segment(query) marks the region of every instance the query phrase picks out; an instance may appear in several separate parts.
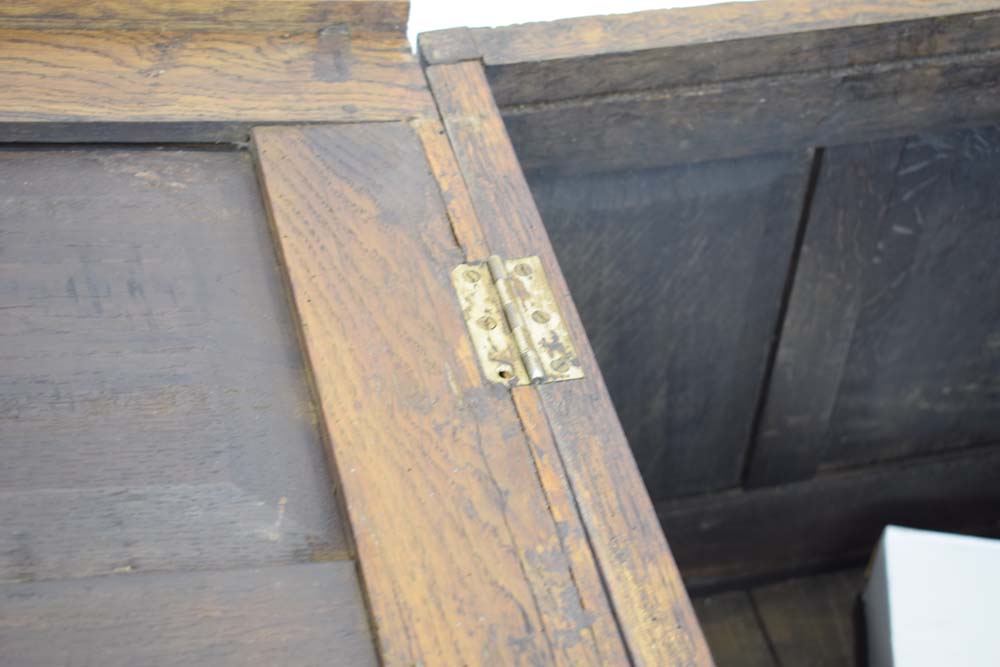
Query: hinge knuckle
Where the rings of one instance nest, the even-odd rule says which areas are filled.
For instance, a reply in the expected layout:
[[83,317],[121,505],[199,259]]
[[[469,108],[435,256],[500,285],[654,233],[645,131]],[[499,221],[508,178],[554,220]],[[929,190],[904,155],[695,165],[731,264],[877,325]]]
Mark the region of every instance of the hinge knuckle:
[[491,255],[486,262],[461,264],[453,270],[451,276],[470,335],[486,378],[490,381],[511,385],[543,383],[582,378],[583,371],[539,258],[535,256],[505,261],[497,255]]

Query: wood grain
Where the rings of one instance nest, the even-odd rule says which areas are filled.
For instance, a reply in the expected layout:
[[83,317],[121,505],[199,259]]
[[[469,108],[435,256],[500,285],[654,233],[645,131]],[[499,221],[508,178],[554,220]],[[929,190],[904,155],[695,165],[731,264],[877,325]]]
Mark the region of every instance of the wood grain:
[[969,451],[821,476],[808,481],[747,491],[738,491],[659,503],[657,509],[689,588],[696,591],[765,576],[776,576],[842,564],[860,564],[866,561],[886,524],[987,535],[1000,535],[997,509],[1000,505],[1000,451],[992,446]]
[[129,572],[219,568],[347,557],[344,536],[334,505],[316,419],[251,163],[246,153],[186,150],[99,149],[77,150],[0,151],[0,428],[0,580],[29,581]]
[[428,77],[490,250],[511,257],[539,254],[584,364],[587,379],[540,386],[536,389],[564,465],[587,534],[635,665],[709,665],[711,658],[623,434],[565,282],[490,93],[480,63],[469,63],[429,67]]
[[892,196],[903,139],[826,150],[808,215],[805,236],[796,267],[792,289],[769,382],[747,480],[751,487],[812,478],[828,446],[830,423],[863,298],[863,274],[877,238],[887,198]]
[[765,631],[781,665],[807,665],[815,667],[854,667],[862,657],[857,650],[858,642],[855,609],[865,581],[863,569],[854,569],[818,576],[799,578],[753,589],[751,593]]
[[542,169],[581,172],[649,167],[876,140],[936,129],[992,123],[1000,112],[1000,55],[994,51],[883,63],[634,92],[503,108],[503,116],[524,170]]
[[0,19],[6,27],[52,29],[123,30],[134,29],[183,30],[216,29],[220,28],[244,30],[320,30],[334,24],[349,26],[356,29],[405,31],[409,3],[402,0],[173,0],[166,2],[151,0],[103,0],[98,3],[85,0],[8,0],[0,6]]
[[811,155],[805,151],[640,171],[574,175],[533,172],[526,175],[649,493],[654,500],[739,486],[753,422],[811,168]]
[[377,665],[352,563],[343,562],[283,566],[260,569],[121,576],[50,582],[0,585],[0,662],[6,665],[100,664],[105,666],[232,665],[261,664],[360,667]]
[[692,602],[716,663],[720,667],[779,667],[771,651],[749,595],[746,591],[739,590],[692,598]]
[[143,30],[105,32],[89,30],[0,30],[0,86],[8,92],[0,103],[0,139],[7,141],[177,141],[246,141],[250,125],[266,122],[294,123],[326,121],[395,120],[434,113],[421,72],[402,35],[381,35],[377,39],[354,35],[347,26],[335,25],[316,32],[190,32]]
[[994,179],[1000,164],[1000,128],[994,126],[828,150],[817,186],[750,479],[763,484],[811,476],[819,465],[827,468],[859,465],[961,447],[1000,441],[1000,306],[995,297],[1000,291],[1000,252],[996,247],[1000,202]]
[[421,34],[419,41],[422,57],[431,64],[483,59],[495,98],[501,107],[598,95],[801,72],[992,49],[1000,46],[1000,4],[994,0],[896,0],[874,3],[855,0],[773,0],[764,2],[719,4],[702,7],[657,10],[620,15],[584,17],[496,28],[454,29]]
[[566,553],[575,547],[573,525],[544,470],[533,459],[546,443],[528,439],[506,388],[482,380],[449,279],[450,269],[464,261],[417,130],[404,123],[257,129],[254,139],[276,239],[283,258],[347,510],[383,664],[613,664],[621,662],[601,644],[614,630],[590,583],[598,576],[584,555]]
[[559,450],[555,442],[537,392],[527,387],[519,387],[512,390],[514,403],[530,448],[535,467],[545,493],[545,500],[556,523],[564,549],[571,559],[574,576],[583,608],[594,619],[591,629],[603,665],[626,665],[630,663],[619,626],[609,602],[568,480]]
[[437,117],[416,119],[410,122],[419,135],[425,154],[433,172],[447,209],[449,219],[456,241],[463,251],[468,261],[485,261],[490,254],[484,235],[476,220],[473,205],[441,121]]

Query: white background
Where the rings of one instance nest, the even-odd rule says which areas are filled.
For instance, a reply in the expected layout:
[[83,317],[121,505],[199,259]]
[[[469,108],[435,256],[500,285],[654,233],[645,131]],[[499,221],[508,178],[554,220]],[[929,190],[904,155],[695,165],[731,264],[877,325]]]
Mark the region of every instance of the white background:
[[411,43],[415,48],[417,35],[422,32],[455,27],[492,27],[581,16],[626,13],[645,10],[713,4],[724,0],[494,0],[411,0],[408,34]]

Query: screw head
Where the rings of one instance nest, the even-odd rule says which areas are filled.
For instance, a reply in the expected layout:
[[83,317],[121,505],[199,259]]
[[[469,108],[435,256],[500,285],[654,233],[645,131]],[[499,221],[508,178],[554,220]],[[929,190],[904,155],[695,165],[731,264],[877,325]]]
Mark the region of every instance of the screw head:
[[548,322],[551,318],[547,312],[539,310],[535,310],[531,316],[534,321],[541,324]]
[[519,275],[524,276],[528,276],[532,274],[532,270],[530,266],[526,263],[521,263],[515,266],[515,272]]
[[479,281],[481,277],[478,271],[469,269],[464,274],[464,278],[469,282],[474,283]]
[[492,330],[496,328],[498,324],[495,319],[487,315],[482,317],[478,321],[481,327],[488,330]]
[[553,361],[551,365],[553,369],[558,372],[563,372],[569,369],[569,362],[564,358],[560,358]]

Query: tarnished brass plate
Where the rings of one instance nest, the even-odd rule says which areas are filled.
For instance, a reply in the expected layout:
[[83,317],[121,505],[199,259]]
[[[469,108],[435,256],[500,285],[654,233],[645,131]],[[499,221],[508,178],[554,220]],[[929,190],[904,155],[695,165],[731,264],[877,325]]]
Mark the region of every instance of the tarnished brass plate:
[[[539,259],[535,256],[502,261],[507,274],[499,278],[506,282],[505,298],[514,301],[506,306],[497,289],[494,276],[486,262],[461,264],[452,271],[451,277],[471,338],[487,380],[512,386],[532,383],[523,360],[531,361],[532,351],[542,363],[543,378],[534,370],[536,384],[584,378],[581,365]],[[520,335],[513,335],[512,324],[519,329]]]

